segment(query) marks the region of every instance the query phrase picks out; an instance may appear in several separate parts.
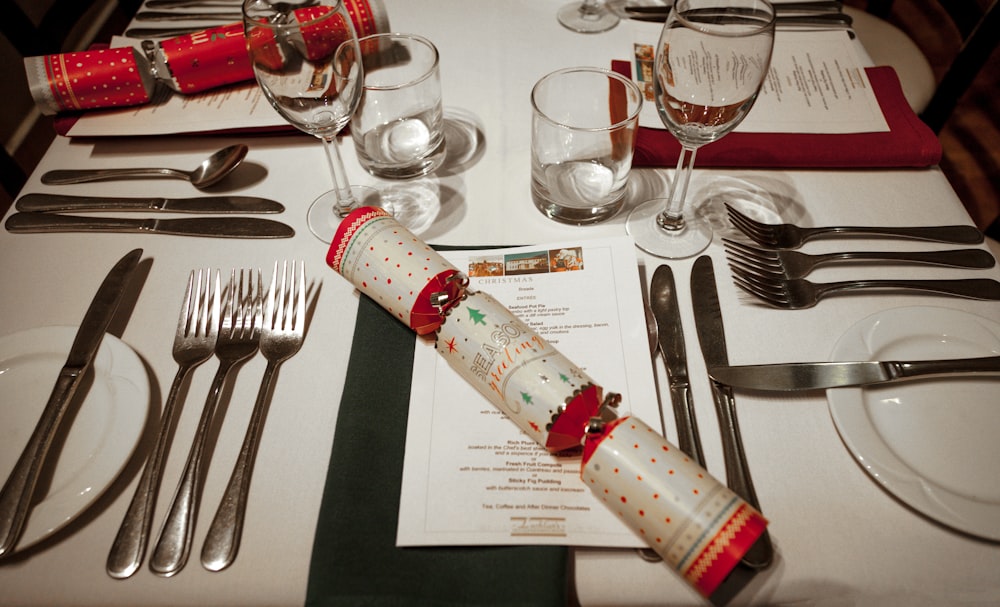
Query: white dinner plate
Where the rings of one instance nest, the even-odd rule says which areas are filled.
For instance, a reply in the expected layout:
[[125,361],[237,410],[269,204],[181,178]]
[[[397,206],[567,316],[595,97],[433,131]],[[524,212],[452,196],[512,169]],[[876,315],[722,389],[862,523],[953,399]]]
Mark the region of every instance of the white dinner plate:
[[[989,376],[920,379],[863,388],[828,389],[829,409],[842,439],[861,467],[888,491],[918,511],[950,527],[990,540],[1000,540],[1000,438],[1000,378]],[[992,356],[1000,354],[1000,323],[972,314],[944,308],[910,307],[882,311],[857,323],[837,342],[830,360],[908,360]]]
[[[138,354],[113,335],[105,335],[93,363],[93,382],[80,388],[88,390],[78,409],[67,411],[62,424],[71,424],[62,445],[54,443],[46,467],[52,471],[46,494],[36,501],[16,548],[23,549],[51,535],[85,511],[114,480],[124,467],[140,438],[148,414],[150,389],[148,376]],[[51,392],[59,371],[65,363],[78,327],[51,326],[36,328],[0,337],[0,457],[0,479],[6,480],[32,433]]]

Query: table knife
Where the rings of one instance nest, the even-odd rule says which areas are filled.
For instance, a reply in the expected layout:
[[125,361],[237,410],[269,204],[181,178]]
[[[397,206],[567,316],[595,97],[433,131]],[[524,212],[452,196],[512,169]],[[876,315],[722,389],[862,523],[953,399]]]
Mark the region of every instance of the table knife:
[[[703,356],[708,367],[727,366],[728,358],[723,321],[712,260],[708,255],[702,255],[694,262],[691,277],[691,288],[696,328]],[[754,489],[740,434],[732,388],[712,380],[712,392],[721,429],[723,450],[728,487],[759,511],[759,503]],[[773,548],[766,530],[745,554],[741,562],[754,570],[766,568],[773,560]]]
[[181,213],[278,213],[284,212],[284,206],[279,202],[263,198],[246,196],[213,196],[189,198],[137,197],[133,198],[96,197],[35,193],[22,196],[15,204],[17,211],[34,212],[95,211],[159,211]]
[[146,11],[141,11],[136,14],[134,18],[137,21],[226,21],[237,22],[241,20],[241,14],[237,9],[232,12],[211,13],[207,12],[188,12]]
[[696,416],[691,395],[686,358],[686,350],[674,278],[671,268],[666,264],[658,266],[653,275],[650,288],[650,306],[656,319],[658,343],[668,374],[670,396],[678,434],[678,447],[693,458],[701,466],[706,466],[698,430]]
[[30,212],[32,213],[15,213],[8,217],[5,226],[9,232],[19,233],[60,232],[110,232],[163,234],[231,238],[285,238],[294,236],[294,230],[288,225],[272,220],[249,217],[211,217],[172,219],[93,217]]
[[709,366],[708,373],[715,381],[734,387],[770,391],[794,391],[863,386],[917,378],[985,374],[1000,374],[1000,356],[971,358],[911,361],[868,361],[846,362],[794,363],[730,366]]
[[36,484],[44,468],[51,444],[66,410],[86,373],[90,367],[127,286],[142,256],[142,249],[135,249],[119,260],[106,277],[94,297],[81,323],[65,363],[58,374],[54,387],[31,436],[0,493],[0,557],[10,554],[18,540],[28,517]]
[[144,5],[147,9],[153,9],[194,8],[238,8],[242,4],[237,0],[147,0]]

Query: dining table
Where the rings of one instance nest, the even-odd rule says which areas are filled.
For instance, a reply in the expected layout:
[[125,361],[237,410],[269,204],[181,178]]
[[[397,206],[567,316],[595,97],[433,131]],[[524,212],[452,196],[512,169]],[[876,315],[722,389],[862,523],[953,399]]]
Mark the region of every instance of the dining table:
[[[322,144],[311,136],[288,129],[100,137],[57,136],[21,192],[104,197],[234,195],[258,196],[282,202],[284,213],[267,216],[292,226],[294,237],[273,239],[210,238],[153,234],[62,233],[22,234],[0,230],[0,336],[30,333],[51,326],[77,326],[104,275],[128,250],[142,248],[142,259],[108,332],[142,361],[132,380],[148,398],[117,404],[117,415],[139,416],[141,423],[129,436],[102,436],[124,452],[105,486],[89,487],[97,496],[60,528],[0,561],[0,606],[153,605],[702,605],[708,602],[662,562],[645,558],[635,549],[599,547],[394,547],[395,523],[380,529],[345,529],[337,523],[357,511],[398,508],[399,470],[414,338],[403,325],[393,326],[355,287],[325,264],[328,245],[315,238],[305,223],[308,206],[331,185]],[[743,445],[775,554],[772,564],[710,602],[733,605],[994,605],[1000,603],[1000,540],[944,524],[885,487],[864,457],[857,458],[832,411],[835,391],[772,392],[735,389]],[[674,166],[634,167],[624,210],[607,221],[581,227],[554,222],[535,209],[530,193],[531,88],[546,73],[569,66],[608,67],[630,49],[633,33],[629,19],[603,34],[579,34],[559,26],[555,14],[565,0],[383,1],[392,31],[424,35],[438,46],[448,155],[436,173],[406,181],[379,180],[360,169],[349,135],[339,144],[351,182],[416,198],[397,213],[414,234],[434,246],[456,248],[520,246],[623,236],[628,210],[647,199],[665,194]],[[155,438],[159,416],[177,366],[171,351],[184,289],[193,269],[261,269],[266,282],[276,262],[302,260],[306,269],[307,325],[302,349],[282,366],[274,384],[256,462],[238,558],[220,573],[203,569],[196,557],[243,440],[266,361],[256,355],[226,383],[217,420],[212,427],[191,562],[173,577],[155,576],[145,565],[126,580],[111,579],[104,564]],[[976,317],[1000,324],[1000,302],[904,292],[860,292],[828,297],[811,308],[790,311],[762,305],[734,286],[721,237],[739,237],[718,205],[698,210],[716,224],[717,235],[705,253],[713,260],[731,364],[830,361],[856,326],[886,320],[899,310],[916,310],[912,339],[935,334],[935,324]],[[776,219],[805,225],[973,225],[969,215],[939,167],[814,168],[697,166],[690,191],[738,189],[770,194]],[[694,259],[664,260],[635,249],[641,291],[646,295],[656,267],[667,263],[675,275],[693,399],[707,470],[721,480],[727,478],[711,384],[695,330],[690,280]],[[227,180],[203,193],[181,180],[126,180],[45,186],[40,175],[55,168],[194,167],[216,149],[241,142],[250,148],[242,164]],[[168,506],[218,362],[210,361],[193,371],[183,392],[156,506],[155,530]],[[1000,269],[949,269],[913,265],[826,267],[816,280],[859,277],[1000,279]],[[934,451],[962,458],[949,464],[988,479],[1000,461],[968,451],[944,421]],[[678,439],[662,360],[652,357],[665,438]],[[851,249],[932,250],[946,245],[869,237],[848,241]],[[0,429],[45,403],[11,402],[0,393]],[[0,430],[0,446],[13,462],[22,447]],[[977,496],[993,509],[1000,501],[996,481]],[[959,417],[971,410],[945,395],[939,406]],[[847,250],[841,241],[814,242],[803,251]],[[365,456],[335,470],[336,459],[350,449]],[[71,467],[57,445],[49,464]],[[89,415],[82,408],[63,421],[70,427]],[[113,420],[101,419],[87,430],[100,434]],[[462,568],[483,555],[488,557],[477,570]],[[360,325],[362,317],[390,326]],[[387,439],[371,429],[392,428]],[[545,565],[529,566],[540,553]]]

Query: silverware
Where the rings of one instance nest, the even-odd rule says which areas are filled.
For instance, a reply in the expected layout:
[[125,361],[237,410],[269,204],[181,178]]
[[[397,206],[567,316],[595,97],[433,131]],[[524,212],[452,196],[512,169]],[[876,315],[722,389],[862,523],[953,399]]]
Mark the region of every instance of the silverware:
[[[691,277],[691,289],[697,333],[704,358],[708,367],[727,366],[728,359],[723,322],[712,261],[710,257],[704,255],[695,260]],[[731,388],[712,380],[712,391],[722,434],[722,445],[728,486],[754,508],[761,510],[754,488],[739,429],[735,402]],[[773,558],[773,549],[768,532],[766,530],[743,557],[742,563],[753,569],[763,569],[770,565]]]
[[209,359],[213,354],[218,333],[220,300],[218,271],[212,285],[212,271],[191,272],[175,334],[172,355],[179,366],[171,386],[161,414],[157,437],[153,450],[148,457],[133,497],[109,553],[106,565],[107,574],[116,579],[126,579],[136,572],[145,555],[153,513],[163,471],[169,440],[176,417],[175,408],[181,387],[192,370]]
[[872,385],[916,378],[984,374],[1000,374],[1000,356],[974,358],[912,361],[872,361],[850,362],[793,363],[710,367],[707,371],[714,380],[733,387],[772,391],[794,391]]
[[921,280],[913,279],[878,279],[817,283],[802,279],[784,279],[761,275],[734,267],[732,271],[735,285],[773,307],[788,309],[800,309],[813,307],[823,298],[833,293],[855,291],[863,289],[909,290],[981,300],[1000,300],[1000,282],[990,279]]
[[[814,1],[790,2],[774,2],[775,13],[779,14],[792,12],[815,13],[824,13],[829,12],[840,13],[843,8],[843,2],[839,0],[818,0]],[[626,13],[637,14],[668,14],[672,8],[672,4],[646,5],[626,5],[624,9]],[[161,2],[165,0],[150,0],[147,5],[156,2]]]
[[[19,539],[32,506],[32,499],[37,482],[45,466],[51,444],[69,404],[92,363],[127,286],[141,258],[142,249],[134,249],[118,261],[105,278],[95,295],[81,323],[65,363],[60,371],[48,401],[28,442],[0,492],[0,557],[10,554]],[[136,407],[146,403],[134,403]]]
[[248,146],[241,144],[236,144],[218,150],[201,162],[199,166],[189,171],[170,168],[136,168],[49,170],[41,176],[41,183],[48,185],[63,185],[114,179],[143,177],[158,178],[173,178],[186,180],[199,189],[207,188],[220,182],[240,165],[248,152]]
[[678,434],[678,448],[694,458],[699,465],[706,466],[698,430],[696,416],[691,394],[686,361],[686,350],[674,279],[671,268],[665,264],[657,267],[653,275],[650,288],[650,305],[656,318],[659,346],[668,374],[670,395]]
[[284,207],[281,203],[264,198],[245,196],[215,196],[190,198],[136,197],[130,198],[96,197],[34,193],[25,195],[16,201],[15,207],[18,211],[31,212],[100,211],[159,211],[179,213],[280,213],[284,211]]
[[238,365],[253,356],[258,348],[261,319],[261,289],[259,271],[255,282],[252,269],[240,273],[239,280],[234,269],[227,289],[228,293],[215,348],[215,354],[219,361],[219,367],[211,385],[185,466],[184,471],[150,559],[150,568],[156,574],[167,577],[174,575],[184,567],[188,559],[200,499],[204,453],[209,429],[212,424],[226,380]]
[[233,238],[285,238],[294,236],[294,231],[290,226],[273,220],[251,217],[211,217],[172,219],[100,217],[65,215],[46,213],[14,213],[8,217],[5,226],[8,231],[15,233],[84,232],[138,233]]
[[[776,15],[775,20],[775,27],[779,29],[805,27],[827,29],[852,28],[853,20],[848,14],[832,13],[816,13],[808,15]],[[631,20],[661,23],[666,21],[668,13],[658,15],[631,15]],[[734,15],[724,15],[720,14],[713,20],[725,22],[731,21],[735,23],[742,21],[741,17]]]
[[723,240],[730,266],[759,274],[782,278],[792,279],[805,277],[817,266],[826,264],[853,261],[905,262],[961,268],[972,268],[981,269],[993,267],[996,262],[993,256],[987,251],[980,249],[958,249],[941,251],[871,252],[843,252],[813,255],[787,250],[762,249],[724,238]]
[[984,241],[984,234],[974,227],[962,225],[927,227],[893,227],[871,226],[801,227],[790,224],[767,224],[751,219],[726,202],[729,218],[733,225],[752,240],[765,247],[777,249],[795,249],[807,241],[819,237],[876,236],[886,236],[958,244],[978,244]]
[[140,11],[135,16],[135,21],[193,21],[197,20],[204,21],[228,21],[237,22],[242,19],[240,11],[215,13],[207,12],[177,12],[155,11]]
[[225,8],[238,7],[242,4],[240,0],[148,0],[144,3],[145,8],[153,9],[192,8]]
[[263,429],[267,400],[280,365],[300,350],[304,337],[305,313],[305,287],[304,264],[300,263],[297,271],[294,260],[290,267],[283,263],[280,285],[278,281],[278,267],[276,262],[267,297],[261,331],[259,348],[267,363],[243,444],[230,479],[203,546],[201,558],[204,568],[213,571],[219,571],[229,566],[235,559],[239,548],[254,462]]
[[124,36],[136,39],[167,38],[179,36],[201,31],[206,29],[206,25],[199,25],[195,26],[183,26],[164,28],[130,28],[125,30]]

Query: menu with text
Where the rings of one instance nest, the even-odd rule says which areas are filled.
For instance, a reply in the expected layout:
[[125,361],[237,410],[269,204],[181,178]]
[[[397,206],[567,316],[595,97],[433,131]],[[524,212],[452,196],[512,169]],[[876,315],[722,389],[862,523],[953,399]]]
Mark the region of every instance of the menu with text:
[[[889,128],[867,76],[853,41],[846,30],[816,31],[779,30],[776,34],[768,75],[753,108],[734,132],[761,133],[832,133],[889,132]],[[665,128],[658,114],[653,93],[653,71],[655,48],[660,29],[652,23],[636,24],[634,40],[630,55],[633,78],[643,91],[645,101],[640,117],[640,126],[661,129]]]
[[[580,478],[580,455],[553,456],[520,429],[447,365],[430,343],[418,340],[415,352],[397,540],[398,545],[550,544],[637,547],[645,544],[594,496]],[[471,286],[495,297],[603,387],[624,396],[618,415],[635,415],[658,429],[661,425],[634,245],[627,237],[526,248],[441,253],[470,276]]]

